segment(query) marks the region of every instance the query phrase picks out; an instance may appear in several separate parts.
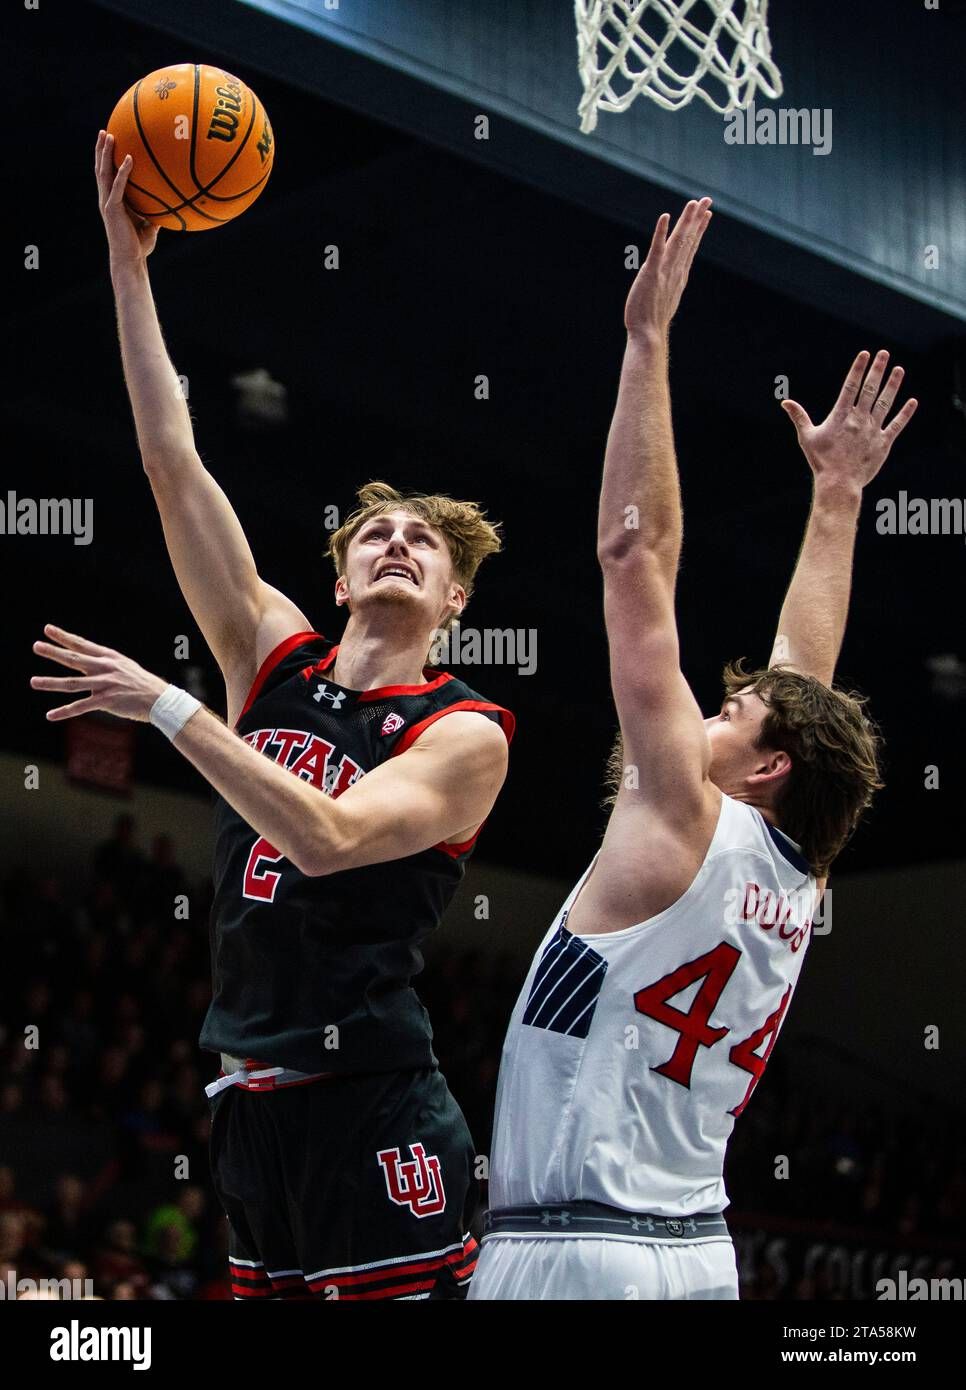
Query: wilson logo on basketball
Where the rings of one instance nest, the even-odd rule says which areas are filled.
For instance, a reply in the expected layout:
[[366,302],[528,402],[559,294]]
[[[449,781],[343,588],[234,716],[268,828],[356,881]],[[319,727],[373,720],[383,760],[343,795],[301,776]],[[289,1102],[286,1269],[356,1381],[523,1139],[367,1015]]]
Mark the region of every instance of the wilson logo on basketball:
[[242,109],[242,85],[236,81],[231,81],[225,85],[216,87],[215,93],[219,100],[215,103],[207,135],[207,139],[218,139],[224,141],[234,141],[239,123],[239,114]]
[[176,64],[147,73],[124,94],[113,110],[107,128],[115,140],[114,161],[117,168],[127,154],[134,161],[123,199],[131,212],[154,225],[176,231],[197,232],[221,227],[243,212],[260,196],[271,173],[276,145],[269,118],[257,95],[242,80],[222,68],[205,64]]
[[401,716],[396,713],[390,713],[384,720],[381,726],[381,734],[385,736],[393,733],[403,726],[405,721]]
[[422,1218],[442,1212],[446,1208],[439,1156],[427,1156],[421,1142],[409,1146],[413,1159],[402,1162],[399,1147],[380,1151],[376,1157],[383,1168],[390,1199],[397,1205],[410,1207],[415,1217]]
[[262,134],[256,145],[257,150],[263,163],[268,157],[271,151],[273,140],[271,130],[266,119],[263,127]]

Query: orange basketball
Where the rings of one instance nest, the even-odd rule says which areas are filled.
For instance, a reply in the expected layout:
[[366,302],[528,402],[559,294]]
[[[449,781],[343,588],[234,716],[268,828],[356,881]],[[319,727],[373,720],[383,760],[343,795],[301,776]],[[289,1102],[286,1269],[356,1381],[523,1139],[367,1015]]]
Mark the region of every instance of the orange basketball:
[[261,101],[245,83],[222,69],[203,64],[179,64],[150,73],[129,89],[115,107],[106,129],[114,138],[114,163],[117,168],[129,153],[134,161],[126,189],[125,203],[137,214],[163,227],[184,231],[203,231],[229,222],[251,205],[263,189],[273,165],[274,141],[271,126]]

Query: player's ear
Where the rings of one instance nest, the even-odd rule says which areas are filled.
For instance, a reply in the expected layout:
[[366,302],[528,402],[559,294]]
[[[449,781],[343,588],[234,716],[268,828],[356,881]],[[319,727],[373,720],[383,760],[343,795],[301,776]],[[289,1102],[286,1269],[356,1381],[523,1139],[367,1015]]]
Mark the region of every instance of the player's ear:
[[451,611],[458,617],[462,614],[467,602],[467,597],[464,589],[458,584],[454,583],[451,588],[449,596],[447,612],[444,616],[448,616]]
[[792,761],[789,754],[783,750],[771,750],[764,757],[757,771],[763,779],[771,781],[788,774],[792,767]]
[[348,585],[345,576],[339,576],[336,581],[334,592],[335,602],[338,607],[348,603]]

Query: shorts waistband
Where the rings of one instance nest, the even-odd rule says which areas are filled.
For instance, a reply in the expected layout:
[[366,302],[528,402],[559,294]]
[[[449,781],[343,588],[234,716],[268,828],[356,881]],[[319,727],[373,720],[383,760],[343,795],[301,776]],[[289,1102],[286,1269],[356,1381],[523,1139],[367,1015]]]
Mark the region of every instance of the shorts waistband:
[[604,1204],[590,1201],[577,1201],[569,1203],[516,1206],[491,1209],[483,1214],[483,1239],[490,1235],[577,1236],[615,1236],[666,1243],[696,1242],[730,1237],[726,1221],[720,1212],[703,1212],[675,1218],[646,1213],[634,1213]]
[[237,1086],[248,1091],[269,1091],[328,1078],[333,1073],[305,1073],[292,1069],[272,1066],[253,1059],[243,1059],[221,1054],[221,1075],[213,1082],[205,1086],[205,1093],[210,1098],[230,1086]]

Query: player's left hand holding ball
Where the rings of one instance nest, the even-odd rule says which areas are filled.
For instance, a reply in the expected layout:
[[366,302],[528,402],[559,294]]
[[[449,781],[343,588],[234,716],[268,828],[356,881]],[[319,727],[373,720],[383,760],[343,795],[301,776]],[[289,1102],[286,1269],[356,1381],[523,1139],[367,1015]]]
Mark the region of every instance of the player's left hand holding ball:
[[155,248],[159,227],[131,212],[124,202],[126,186],[133,167],[132,157],[127,154],[116,172],[114,165],[114,137],[100,130],[95,149],[95,173],[97,178],[99,207],[107,235],[111,259],[116,263],[136,264],[144,261]]
[[62,720],[97,710],[148,723],[150,710],[167,686],[167,682],[143,668],[131,659],[118,652],[61,629],[48,623],[43,631],[61,645],[48,641],[36,641],[33,646],[34,652],[82,674],[68,677],[34,676],[30,682],[33,689],[57,692],[91,692],[88,696],[48,711],[46,716],[49,721]]

